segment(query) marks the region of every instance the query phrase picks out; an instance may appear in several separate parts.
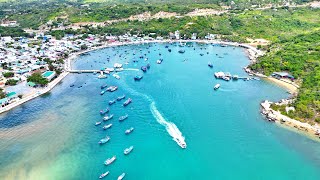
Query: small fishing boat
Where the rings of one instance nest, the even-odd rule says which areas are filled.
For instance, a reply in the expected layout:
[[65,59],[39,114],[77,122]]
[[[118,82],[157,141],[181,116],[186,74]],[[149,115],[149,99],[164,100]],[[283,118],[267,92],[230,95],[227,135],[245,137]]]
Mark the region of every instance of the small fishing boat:
[[101,88],[102,89],[106,88],[108,85],[106,84],[104,85],[102,85]]
[[107,143],[110,139],[109,135],[108,137],[107,135],[106,137],[102,139],[97,143],[102,144],[103,144]]
[[200,52],[200,56],[203,56],[205,54],[201,53]]
[[117,97],[117,101],[122,101],[120,100],[125,99],[125,95]]
[[112,125],[113,124],[109,124],[104,126],[103,127],[104,130],[109,129]]
[[70,87],[74,87],[74,84],[73,84],[71,85],[70,86]]
[[115,103],[117,101],[115,100],[110,100],[108,104],[111,105]]
[[213,66],[214,65],[210,62],[208,62],[208,65],[211,69]]
[[141,69],[144,73],[145,72],[147,71],[147,67],[146,66],[142,66]]
[[117,86],[111,86],[109,87],[105,90],[112,92],[116,91],[118,88]]
[[114,115],[112,114],[109,116],[107,116],[103,117],[103,120],[106,121],[112,119]]
[[150,69],[150,64],[149,63],[146,65],[147,69]]
[[144,76],[140,76],[138,75],[134,77],[135,82],[136,81],[140,81],[143,77]]
[[171,52],[173,50],[169,49],[168,48],[168,52]]
[[120,117],[119,116],[119,121],[123,121],[128,118],[128,114],[125,115]]
[[125,106],[129,105],[132,101],[131,97],[130,99],[129,97],[123,104],[123,106]]
[[179,50],[178,52],[182,54],[183,53],[185,53],[185,50]]
[[102,123],[100,122],[96,122],[95,125],[96,126],[100,125]]
[[214,90],[216,90],[220,88],[220,84],[216,84],[214,87]]
[[117,180],[121,180],[125,177],[125,173],[122,173],[117,179]]
[[132,126],[131,128],[126,130],[125,133],[126,134],[130,134],[134,129]]
[[109,173],[109,171],[108,171],[104,173],[99,176],[99,179],[101,179],[108,175]]
[[133,146],[129,146],[131,147],[125,149],[124,152],[125,155],[127,155],[132,151],[134,147]]
[[115,161],[116,160],[116,156],[111,157],[113,158],[108,158],[104,163],[105,165],[109,165]]
[[100,92],[100,95],[102,95],[106,92],[104,90]]
[[119,80],[120,78],[121,77],[117,74],[113,74],[113,78],[114,77]]
[[107,77],[107,76],[103,74],[101,74],[97,77],[100,79],[108,78]]
[[160,64],[163,62],[163,59],[158,59],[160,60],[156,60],[158,61],[155,63]]
[[103,115],[109,112],[109,108],[108,108],[104,110],[100,110],[100,114]]

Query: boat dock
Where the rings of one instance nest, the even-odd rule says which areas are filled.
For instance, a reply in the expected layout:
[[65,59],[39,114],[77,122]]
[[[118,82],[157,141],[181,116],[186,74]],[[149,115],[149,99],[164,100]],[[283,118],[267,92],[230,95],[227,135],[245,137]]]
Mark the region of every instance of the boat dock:
[[68,72],[73,73],[97,73],[101,71],[99,70],[68,70]]

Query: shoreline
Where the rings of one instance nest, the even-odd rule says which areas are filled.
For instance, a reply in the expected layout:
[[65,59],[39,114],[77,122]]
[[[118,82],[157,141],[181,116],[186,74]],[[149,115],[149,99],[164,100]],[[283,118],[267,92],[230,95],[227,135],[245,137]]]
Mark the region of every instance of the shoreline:
[[[0,109],[0,114],[8,111],[18,106],[35,98],[48,92],[52,89],[61,81],[68,75],[72,65],[71,64],[72,60],[76,59],[80,55],[89,52],[101,49],[119,46],[130,45],[135,45],[151,43],[167,43],[192,42],[209,44],[209,43],[226,45],[229,46],[241,47],[244,48],[249,59],[250,63],[255,63],[258,57],[264,55],[264,52],[259,50],[255,47],[248,44],[239,43],[235,42],[230,42],[214,40],[167,40],[153,40],[141,41],[123,42],[105,43],[99,46],[91,48],[86,50],[73,53],[65,60],[64,70],[58,77],[48,84],[48,86],[39,90],[38,88],[36,93],[33,93],[6,106]],[[314,129],[314,127],[307,123],[303,123],[299,121],[292,119],[273,110],[270,107],[266,108],[261,103],[262,113],[268,117],[269,114],[276,114],[279,118],[274,121],[279,124],[284,125],[290,129],[294,129],[299,126],[306,128],[310,132],[314,132],[318,131]],[[245,71],[263,79],[264,80],[272,82],[288,90],[292,94],[297,94],[299,86],[295,84],[276,79],[272,77],[268,77],[262,74],[258,73],[252,72],[249,68],[245,67]],[[289,123],[285,123],[280,120],[287,119]],[[310,135],[312,134],[312,137],[315,137],[314,133],[307,133]]]
[[268,121],[273,122],[282,127],[301,134],[305,135],[310,138],[317,141],[320,141],[320,135],[319,137],[320,129],[320,128],[318,124],[313,125],[296,120],[282,114],[278,111],[273,110],[270,106],[271,106],[272,102],[266,100],[260,104],[261,108],[261,112],[265,117]]

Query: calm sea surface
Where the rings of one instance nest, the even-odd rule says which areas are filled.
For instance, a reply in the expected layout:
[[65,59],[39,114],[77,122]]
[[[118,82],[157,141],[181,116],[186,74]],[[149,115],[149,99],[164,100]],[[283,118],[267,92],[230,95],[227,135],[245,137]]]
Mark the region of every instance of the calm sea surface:
[[[218,70],[241,76],[247,76],[243,69],[249,62],[242,48],[224,47],[210,45],[190,44],[194,47],[180,47],[176,44],[147,44],[101,49],[79,57],[72,66],[77,69],[99,69],[113,66],[114,62],[129,63],[123,67],[131,70],[119,72],[120,81],[111,76],[106,79],[99,79],[94,74],[70,74],[49,93],[22,105],[7,113],[0,115],[0,179],[29,179],[33,180],[82,179],[97,179],[102,172],[111,171],[105,179],[116,179],[121,173],[126,172],[126,179],[162,180],[167,179],[219,179],[261,179],[284,180],[289,179],[320,180],[320,144],[301,135],[265,121],[259,112],[259,103],[266,99],[275,101],[288,96],[285,90],[264,81],[224,81],[215,79],[212,74]],[[124,94],[134,101],[125,108],[122,106],[123,100],[110,106],[110,114],[114,114],[114,118],[101,124],[113,123],[112,128],[103,131],[102,126],[95,126],[95,122],[103,120],[99,111],[108,107],[108,101]],[[116,92],[100,95],[100,86],[106,84],[120,87]],[[181,137],[181,133],[185,138],[187,149],[181,149],[172,137]],[[117,160],[108,167],[103,164],[105,159],[117,155]],[[108,135],[112,139],[104,145],[99,145],[98,141]],[[126,157],[122,151],[132,145],[135,149]],[[141,66],[150,63],[151,67],[145,74],[140,70]],[[120,123],[117,118],[126,114],[130,115],[128,119]],[[124,131],[132,126],[136,129],[129,135],[125,135]],[[136,75],[143,75],[143,79],[137,83],[132,79]],[[221,83],[220,89],[214,92],[213,85]],[[211,70],[207,65],[209,60],[214,66]],[[156,60],[163,58],[162,64],[156,64]],[[179,49],[185,49],[185,54],[178,53]]]

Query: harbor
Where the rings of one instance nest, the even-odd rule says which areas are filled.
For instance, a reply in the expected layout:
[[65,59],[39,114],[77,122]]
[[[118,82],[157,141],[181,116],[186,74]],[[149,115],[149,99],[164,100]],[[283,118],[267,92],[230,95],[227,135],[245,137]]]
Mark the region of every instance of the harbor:
[[[300,179],[304,177],[300,173],[307,173],[317,177],[317,167],[310,162],[309,158],[316,163],[320,160],[316,154],[319,146],[304,136],[278,128],[265,121],[259,113],[259,103],[265,99],[277,100],[288,96],[285,90],[264,81],[223,80],[214,78],[214,72],[228,72],[239,77],[251,77],[243,69],[249,62],[242,48],[224,47],[196,43],[182,47],[177,43],[150,43],[101,49],[80,57],[72,62],[72,70],[88,70],[92,69],[90,73],[68,72],[68,76],[48,94],[35,99],[15,108],[1,116],[0,147],[1,161],[7,164],[0,172],[1,179],[28,177],[28,179],[98,179],[101,175],[102,179],[116,179],[124,173],[124,179],[174,179],[171,173],[174,169],[176,175],[183,179],[196,178],[210,179],[213,175],[222,179],[232,178],[223,169],[231,164],[239,165],[239,169],[232,173],[240,178],[248,177],[245,168],[265,168],[269,173],[265,174],[265,178],[284,177],[287,173],[275,170],[283,168],[283,161],[291,160],[285,167],[295,170],[291,175]],[[300,142],[312,146],[315,152],[307,153],[292,153],[292,147]],[[122,64],[124,71],[103,73],[107,78],[98,78],[101,68],[112,68],[116,62]],[[267,167],[260,163],[266,160],[275,165]],[[144,72],[141,68],[149,63],[151,67]],[[262,172],[254,172],[249,177],[258,177]],[[216,91],[212,88],[217,84],[221,85]],[[180,48],[185,48],[185,53],[179,53]],[[213,68],[208,67],[208,61],[212,62]],[[261,154],[253,158],[251,153]],[[158,59],[163,59],[161,64],[156,63]],[[274,154],[274,159],[270,159],[269,154]],[[119,80],[112,74],[119,74]],[[111,62],[106,62],[109,55]],[[159,166],[163,171],[159,174]],[[249,156],[239,156],[240,153]],[[134,81],[135,76],[140,80]],[[222,55],[220,59],[216,54]],[[200,171],[196,167],[201,167]]]

